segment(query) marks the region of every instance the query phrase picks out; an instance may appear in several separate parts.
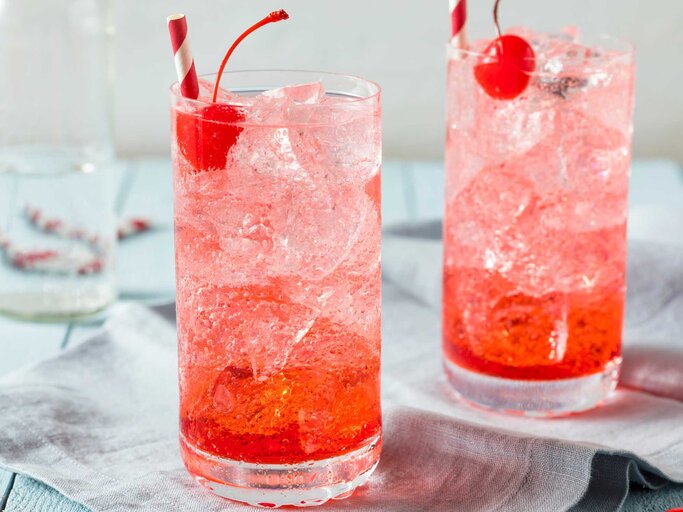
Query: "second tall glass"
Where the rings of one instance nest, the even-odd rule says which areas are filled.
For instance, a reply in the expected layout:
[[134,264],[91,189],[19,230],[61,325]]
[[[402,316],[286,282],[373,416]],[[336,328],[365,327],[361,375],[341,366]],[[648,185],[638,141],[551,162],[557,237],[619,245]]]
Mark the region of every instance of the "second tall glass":
[[583,44],[570,34],[537,34],[525,31],[520,34],[534,45],[536,69],[525,92],[513,99],[491,98],[477,80],[477,65],[483,61],[486,42],[473,43],[469,52],[450,47],[448,78],[448,134],[446,160],[447,185],[444,242],[443,340],[445,365],[452,386],[465,399],[488,408],[530,415],[553,415],[580,411],[597,405],[616,385],[620,363],[625,284],[627,199],[633,104],[634,60],[631,46],[604,38]]
[[262,506],[311,505],[346,496],[367,479],[379,460],[381,441],[380,376],[380,184],[381,142],[379,86],[362,79],[324,73],[263,71],[225,73],[218,104],[207,100],[211,82],[199,80],[202,93],[198,102],[180,97],[176,85],[172,90],[172,108],[180,394],[181,447],[185,464],[193,476],[217,494],[236,500]]

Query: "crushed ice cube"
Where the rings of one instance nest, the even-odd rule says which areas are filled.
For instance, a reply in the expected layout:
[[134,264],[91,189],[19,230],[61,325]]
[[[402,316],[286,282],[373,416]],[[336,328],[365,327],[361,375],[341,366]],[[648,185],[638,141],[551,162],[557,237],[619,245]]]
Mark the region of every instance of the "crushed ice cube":
[[595,50],[580,43],[580,35],[576,27],[566,27],[561,33],[543,36],[527,30],[520,29],[519,32],[532,42],[536,56],[538,78],[536,80],[536,85],[542,90],[564,99],[570,98],[573,94],[590,85],[586,72],[589,68],[589,61],[596,58]]
[[[198,101],[211,102],[213,93],[214,83],[215,82],[201,78],[198,80],[199,86],[199,92]],[[231,103],[235,101],[235,96],[225,89],[219,87],[217,98],[217,103]]]
[[257,119],[272,123],[308,123],[316,111],[315,106],[320,104],[325,96],[325,91],[321,82],[310,83],[288,86],[263,92],[256,100],[255,105],[256,109],[255,114]]
[[548,72],[554,74],[558,74],[563,70],[564,66],[560,58],[554,58],[547,61],[544,66],[543,71]]
[[555,40],[553,44],[545,48],[543,52],[538,54],[539,73],[538,84],[539,88],[562,98],[567,99],[576,92],[588,85],[588,80],[580,74],[585,73],[585,59],[589,57],[587,53],[588,49],[573,42]]
[[265,91],[262,95],[270,98],[283,99],[287,99],[299,104],[308,104],[308,105],[320,103],[323,99],[325,95],[325,90],[321,82],[314,82],[290,86]]
[[588,85],[588,81],[586,79],[572,76],[551,76],[547,77],[543,77],[539,79],[539,87],[544,90],[562,98],[567,99],[574,93]]
[[580,32],[577,26],[572,25],[564,27],[561,31],[561,35],[571,41],[578,42],[580,38]]

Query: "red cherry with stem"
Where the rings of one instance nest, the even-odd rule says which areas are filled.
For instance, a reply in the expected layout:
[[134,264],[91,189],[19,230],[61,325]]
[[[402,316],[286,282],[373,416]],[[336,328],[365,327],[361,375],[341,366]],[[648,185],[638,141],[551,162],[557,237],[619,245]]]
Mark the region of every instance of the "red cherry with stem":
[[214,169],[222,169],[226,167],[228,153],[237,140],[244,128],[238,124],[245,118],[242,110],[237,107],[225,104],[211,104],[195,112],[177,111],[176,116],[176,135],[180,151],[196,172]]
[[489,96],[498,99],[513,99],[520,95],[527,87],[535,67],[535,55],[531,46],[523,38],[513,35],[505,35],[496,39],[487,47],[481,60],[474,68],[475,78]]
[[226,167],[228,153],[237,140],[244,128],[239,124],[245,120],[245,113],[241,108],[232,105],[216,103],[221,77],[229,59],[237,46],[250,34],[259,28],[267,24],[288,19],[289,15],[283,10],[271,13],[263,19],[249,28],[237,38],[224,57],[222,61],[217,75],[212,97],[213,104],[196,111],[187,112],[176,110],[176,135],[180,151],[192,166],[196,172],[212,169],[222,169]]
[[494,8],[494,20],[498,37],[490,43],[484,51],[484,55],[474,67],[474,74],[477,81],[488,95],[497,99],[513,99],[522,94],[529,84],[531,74],[535,69],[535,54],[530,44],[521,37],[514,35],[501,35],[498,20],[498,6],[500,0],[496,0]]
[[249,28],[237,38],[224,57],[217,74],[213,92],[212,100],[215,104],[222,75],[229,59],[237,46],[250,34],[264,25],[289,19],[289,16],[287,12],[282,10],[272,12],[266,17]]

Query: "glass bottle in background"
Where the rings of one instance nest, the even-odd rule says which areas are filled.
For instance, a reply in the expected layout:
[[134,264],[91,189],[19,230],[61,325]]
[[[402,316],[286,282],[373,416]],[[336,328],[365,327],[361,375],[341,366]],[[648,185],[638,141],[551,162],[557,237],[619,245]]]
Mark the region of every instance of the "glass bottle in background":
[[621,336],[625,293],[627,199],[633,112],[634,55],[632,46],[605,37],[586,42],[572,33],[552,35],[521,30],[517,33],[531,43],[537,59],[527,87],[517,98],[497,98],[487,94],[480,82],[486,41],[474,42],[466,52],[451,45],[448,68],[448,130],[446,154],[446,201],[444,243],[443,337],[445,368],[452,386],[466,400],[488,408],[530,415],[557,415],[588,409],[600,403],[616,386],[621,359]]
[[0,185],[0,313],[36,319],[69,317],[90,313],[104,307],[115,298],[113,265],[116,239],[114,208],[110,38],[111,34],[109,2],[96,0],[33,0],[0,3]]

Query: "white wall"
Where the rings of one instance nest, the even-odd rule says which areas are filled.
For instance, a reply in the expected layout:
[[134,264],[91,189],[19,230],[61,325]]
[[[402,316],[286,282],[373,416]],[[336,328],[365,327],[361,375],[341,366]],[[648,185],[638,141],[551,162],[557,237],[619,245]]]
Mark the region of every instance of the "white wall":
[[[117,40],[116,133],[120,155],[166,154],[168,145],[168,99],[166,90],[175,75],[165,21],[167,13],[186,12],[198,70],[204,73],[215,72],[225,51],[241,31],[270,11],[281,7],[289,10],[291,20],[264,28],[244,42],[231,61],[231,68],[283,68],[316,69],[363,75],[380,83],[383,88],[385,148],[386,157],[421,158],[441,158],[444,135],[445,42],[448,35],[447,0],[113,0],[116,5]],[[683,161],[683,0],[502,0],[501,19],[503,27],[522,24],[546,30],[575,24],[588,33],[607,33],[636,42],[638,59],[635,155],[669,157]],[[494,0],[469,0],[470,32],[486,36],[492,35],[491,8]]]

